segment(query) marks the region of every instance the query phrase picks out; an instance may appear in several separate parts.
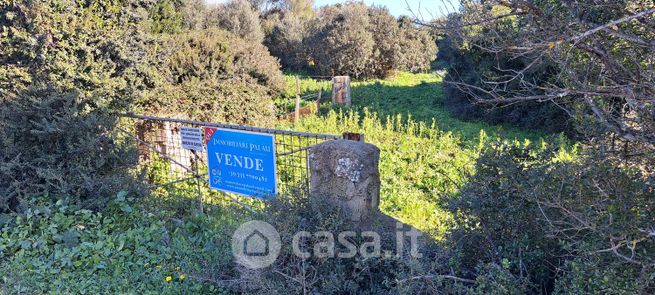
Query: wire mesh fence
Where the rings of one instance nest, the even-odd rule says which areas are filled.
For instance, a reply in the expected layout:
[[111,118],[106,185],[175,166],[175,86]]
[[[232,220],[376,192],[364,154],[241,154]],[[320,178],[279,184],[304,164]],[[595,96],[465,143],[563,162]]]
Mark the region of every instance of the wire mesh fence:
[[117,128],[135,145],[138,156],[135,169],[142,179],[153,187],[161,187],[184,183],[189,183],[191,188],[195,183],[201,199],[203,192],[208,191],[208,182],[207,153],[205,149],[198,151],[183,149],[181,135],[181,127],[205,128],[210,127],[273,134],[275,139],[276,171],[279,194],[294,193],[308,193],[310,189],[310,180],[309,157],[312,146],[326,141],[342,138],[336,135],[318,134],[243,126],[167,118],[137,115],[122,115],[120,124]]

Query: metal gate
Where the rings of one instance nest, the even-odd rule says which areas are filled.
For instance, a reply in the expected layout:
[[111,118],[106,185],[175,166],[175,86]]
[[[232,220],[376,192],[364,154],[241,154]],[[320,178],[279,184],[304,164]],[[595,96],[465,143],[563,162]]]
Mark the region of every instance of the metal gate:
[[[180,127],[192,127],[196,128],[209,127],[273,134],[275,138],[275,147],[278,190],[281,194],[288,193],[310,193],[310,180],[309,157],[311,147],[324,141],[340,139],[340,136],[234,125],[178,119],[128,114],[130,115],[121,115],[121,124],[116,128],[134,142],[138,151],[138,159],[137,170],[145,181],[154,187],[159,187],[184,182],[193,182],[198,180],[198,193],[202,195],[200,186],[208,186],[207,156],[206,151],[193,151],[182,148],[180,134]],[[230,196],[233,200],[238,201],[234,197]]]

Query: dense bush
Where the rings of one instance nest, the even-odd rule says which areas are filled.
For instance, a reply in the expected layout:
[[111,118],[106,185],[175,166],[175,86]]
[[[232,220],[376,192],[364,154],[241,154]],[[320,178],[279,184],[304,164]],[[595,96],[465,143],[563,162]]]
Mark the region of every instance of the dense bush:
[[[652,18],[655,5],[651,0],[604,1],[586,0],[572,2],[548,1],[509,2],[502,0],[483,1],[463,1],[459,11],[449,16],[444,26],[436,25],[444,30],[465,54],[473,59],[472,75],[477,75],[474,80],[458,74],[468,74],[461,71],[452,71],[453,77],[447,82],[478,102],[485,105],[502,107],[529,102],[536,103],[525,108],[544,103],[565,110],[587,138],[614,138],[618,140],[655,145],[655,118],[653,114],[652,95],[655,91],[654,48],[650,42],[655,34]],[[641,145],[637,150],[650,149]]]
[[183,19],[173,1],[169,0],[162,0],[156,2],[149,10],[150,30],[154,33],[179,33],[183,28]]
[[599,292],[618,294],[651,293],[655,290],[652,279],[655,275],[655,245],[652,221],[655,217],[654,204],[653,178],[633,169],[622,167],[603,154],[571,155],[556,149],[548,149],[539,152],[528,147],[506,144],[485,149],[476,166],[476,174],[450,204],[459,226],[452,239],[458,252],[460,268],[474,276],[487,277],[490,270],[499,269],[506,273],[502,278],[487,278],[487,283],[528,290],[532,293],[551,292],[574,294]]
[[330,75],[340,75],[347,74],[356,77],[363,77],[366,73],[372,51],[375,45],[372,32],[368,30],[369,23],[368,8],[364,3],[354,3],[344,6],[326,6],[321,9],[319,19],[316,23],[315,32],[308,41],[309,46],[312,50],[312,57],[315,61],[317,69],[321,74]]
[[290,70],[302,70],[307,69],[310,56],[310,50],[303,41],[311,35],[310,22],[316,18],[316,13],[313,8],[311,1],[303,0],[293,1],[291,0],[286,3],[277,9],[265,12],[262,21],[262,25],[265,35],[264,43],[269,49],[272,55],[280,59],[283,68]]
[[350,75],[356,77],[385,77],[391,70],[424,71],[430,68],[430,64],[436,57],[437,48],[432,36],[427,30],[416,28],[408,19],[398,20],[390,14],[386,8],[366,5],[360,1],[322,7],[317,13],[307,8],[306,1],[282,1],[287,5],[279,5],[265,12],[263,24],[266,34],[265,43],[270,49],[273,55],[279,58],[286,69],[309,70],[322,75]]
[[431,68],[431,64],[435,59],[438,52],[437,45],[433,37],[428,30],[422,29],[417,29],[415,25],[409,17],[402,17],[398,20],[399,30],[398,36],[394,38],[399,42],[395,46],[400,48],[395,59],[394,69],[403,71],[416,72],[425,71]]
[[141,110],[153,114],[183,116],[188,118],[256,125],[271,125],[275,113],[272,97],[284,90],[285,82],[276,60],[268,54],[266,47],[256,42],[239,38],[231,34],[217,30],[187,32],[184,36],[161,36],[153,54],[161,57],[162,62],[158,64],[159,74],[164,77],[155,83],[155,87],[140,99],[138,105]]
[[119,144],[112,141],[111,136],[115,119],[112,114],[126,109],[135,95],[135,90],[145,87],[151,76],[140,66],[144,48],[137,40],[143,36],[136,27],[139,12],[146,13],[143,9],[128,10],[118,4],[91,2],[78,6],[69,1],[52,0],[39,2],[25,1],[3,1],[1,7],[5,31],[0,37],[3,64],[0,115],[0,171],[0,210],[26,209],[24,202],[33,194],[49,194],[54,197],[65,195],[101,204],[103,196],[119,188],[124,177],[117,169],[127,158]]
[[86,97],[75,91],[62,92],[53,88],[28,89],[8,102],[0,104],[0,147],[3,152],[0,156],[0,211],[14,209],[23,210],[29,208],[29,204],[24,203],[30,196],[49,193],[55,196],[66,195],[87,201],[92,201],[97,205],[107,196],[127,185],[126,175],[117,174],[120,168],[129,165],[129,149],[123,148],[112,139],[111,132],[107,127],[113,125],[113,119],[105,114],[107,110],[93,105],[98,99],[94,97]]
[[256,42],[262,42],[264,35],[261,27],[258,13],[247,0],[232,0],[225,4],[219,6],[211,12],[208,20],[209,24],[214,24],[220,28],[233,33],[242,38]]
[[385,77],[392,69],[399,69],[403,66],[400,62],[399,56],[403,53],[409,50],[400,43],[405,41],[401,39],[400,30],[395,19],[386,8],[378,7],[373,6],[368,9],[369,25],[375,46],[373,48],[367,68],[368,75],[375,77]]
[[200,26],[202,11],[192,12],[198,1],[126,1],[122,2],[51,0],[47,1],[0,1],[0,19],[4,28],[0,35],[0,86],[0,148],[3,152],[0,156],[0,210],[15,209],[30,196],[48,193],[54,197],[67,196],[102,204],[102,197],[124,185],[130,185],[124,178],[127,157],[120,141],[112,141],[117,113],[129,111],[250,124],[270,125],[275,116],[272,97],[284,90],[285,83],[277,62],[262,44],[221,30],[187,31],[192,27]]
[[[419,247],[422,258],[412,258],[408,251],[399,255],[364,257],[357,254],[354,258],[322,257],[316,255],[303,259],[295,255],[292,250],[293,236],[302,231],[311,233],[326,232],[335,235],[335,253],[345,252],[349,250],[337,241],[337,237],[341,232],[351,231],[356,235],[347,240],[360,251],[367,243],[371,244],[372,238],[361,236],[361,230],[353,226],[338,208],[324,200],[308,198],[296,195],[277,199],[266,210],[267,216],[265,220],[279,232],[283,247],[275,263],[270,267],[257,272],[241,269],[242,291],[255,294],[306,293],[310,291],[325,294],[424,294],[435,293],[447,286],[452,290],[465,290],[460,286],[453,286],[446,281],[434,280],[429,284],[415,277],[435,271],[443,271],[443,265],[431,263],[443,259],[442,254],[437,247],[424,240]],[[380,235],[380,249],[390,251],[396,255],[396,242],[395,223],[382,225],[378,219],[372,227],[367,229]],[[307,252],[314,253],[321,243],[327,243],[326,239],[315,235],[310,238],[300,240],[297,246]],[[373,251],[372,247],[364,250]],[[405,244],[406,250],[410,246]]]
[[317,69],[321,74],[332,75],[347,74],[356,77],[385,77],[391,69],[417,71],[423,71],[429,69],[431,63],[436,57],[437,48],[431,35],[424,31],[417,28],[406,19],[398,21],[390,14],[386,8],[374,7],[368,7],[359,1],[347,4],[323,7],[319,13],[319,17],[314,26],[314,34],[306,41],[312,49],[312,57],[316,63]]

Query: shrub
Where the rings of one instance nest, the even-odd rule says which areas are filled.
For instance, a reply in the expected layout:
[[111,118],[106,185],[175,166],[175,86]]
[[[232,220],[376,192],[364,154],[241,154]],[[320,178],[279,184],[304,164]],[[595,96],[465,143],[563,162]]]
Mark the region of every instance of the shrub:
[[177,9],[172,0],[162,0],[157,2],[149,9],[150,29],[152,33],[167,33],[172,34],[181,32],[183,28],[183,18],[181,14]]
[[[597,290],[613,293],[651,293],[654,287],[651,280],[655,262],[652,258],[655,250],[652,233],[648,229],[652,227],[653,213],[653,178],[633,169],[622,167],[605,154],[568,155],[561,150],[549,148],[541,151],[519,146],[502,144],[485,150],[478,161],[475,175],[461,191],[461,195],[452,199],[450,205],[459,225],[452,239],[461,253],[463,269],[470,271],[481,265],[495,264],[507,270],[514,283],[519,282],[534,292],[552,292],[593,293]],[[612,277],[610,282],[605,277]]]
[[264,42],[265,46],[269,49],[272,55],[280,59],[280,63],[285,69],[296,70],[306,69],[309,65],[310,51],[304,41],[309,35],[309,21],[289,13],[282,15],[275,13],[269,13],[263,21],[263,25],[266,31]]
[[354,2],[349,4],[323,7],[319,13],[319,19],[316,23],[313,34],[308,41],[308,48],[312,48],[312,56],[320,73],[326,75],[351,75],[357,78],[365,75],[369,64],[375,41],[372,34],[369,30],[369,18],[367,6],[362,3]]
[[[486,105],[476,104],[470,95],[460,90],[449,82],[464,81],[478,86],[483,75],[499,74],[496,67],[518,69],[526,66],[525,61],[521,59],[510,60],[506,59],[499,60],[495,57],[479,51],[474,48],[466,48],[456,40],[446,36],[439,41],[439,55],[437,61],[445,65],[448,72],[444,80],[446,81],[444,104],[456,117],[466,120],[483,120],[495,124],[504,123],[523,128],[553,133],[565,132],[569,135],[574,135],[574,129],[569,115],[557,105],[545,103],[531,102],[497,107]],[[527,79],[547,80],[553,73],[553,68],[546,67],[525,74]]]
[[230,32],[242,38],[255,42],[262,42],[264,35],[260,23],[259,14],[247,0],[232,0],[216,8],[210,13],[209,22],[211,24],[215,24],[220,28]]
[[[0,17],[7,30],[0,36],[2,68],[0,72],[1,97],[0,124],[1,168],[3,172],[0,178],[1,210],[15,210],[31,195],[48,193],[53,197],[68,196],[96,204],[104,203],[102,196],[132,183],[122,183],[124,172],[121,168],[130,159],[119,141],[111,141],[117,114],[126,111],[148,111],[170,114],[174,112],[185,115],[246,124],[270,124],[274,117],[272,97],[284,90],[285,83],[277,62],[259,42],[247,40],[220,30],[150,35],[142,29],[152,29],[153,20],[161,26],[154,31],[174,30],[169,33],[181,31],[188,12],[178,13],[177,9],[187,7],[192,2],[120,2],[86,1],[82,3],[66,0],[2,2]],[[163,104],[174,107],[162,112],[160,108]],[[197,103],[190,107],[180,105],[188,102]]]
[[[246,83],[237,81],[224,81],[218,82],[214,80],[192,80],[173,85],[165,85],[151,92],[143,103],[148,105],[145,109],[147,113],[172,116],[179,116],[192,119],[213,122],[221,122],[245,125],[274,126],[275,112],[272,99],[264,87],[250,85]],[[235,97],[239,97],[238,103],[235,103]]]
[[119,168],[128,158],[120,144],[112,141],[111,134],[115,120],[112,113],[126,109],[134,96],[134,90],[145,86],[151,75],[140,66],[144,47],[137,41],[143,35],[135,26],[135,16],[124,7],[117,3],[102,4],[92,0],[79,5],[64,0],[38,1],[24,1],[2,2],[3,25],[8,26],[7,34],[0,35],[3,68],[8,69],[7,73],[0,74],[4,86],[1,91],[0,126],[1,172],[0,181],[0,210],[24,210],[29,195],[49,193],[53,198],[65,195],[98,205],[107,194],[131,183],[121,183],[125,178]]
[[0,159],[0,210],[24,210],[30,206],[24,202],[34,195],[50,193],[54,196],[66,195],[98,204],[103,203],[103,198],[127,185],[126,178],[115,173],[129,161],[129,149],[120,147],[112,138],[109,126],[113,126],[113,118],[93,104],[96,98],[85,97],[74,91],[62,91],[52,88],[41,89],[29,89],[6,103],[0,104],[0,148],[3,152]]
[[427,29],[417,28],[408,17],[402,17],[398,20],[399,30],[399,36],[397,37],[399,50],[395,59],[394,69],[413,72],[426,71],[430,69],[432,61],[434,61],[437,55],[437,45],[434,38]]
[[[513,56],[511,52],[502,50],[496,55],[484,49],[491,48],[499,33],[514,36],[522,32],[521,23],[515,20],[505,19],[489,28],[474,26],[465,26],[460,28],[466,17],[461,15],[452,15],[441,25],[452,28],[438,42],[439,49],[437,62],[448,71],[445,78],[446,90],[444,105],[457,117],[466,120],[483,120],[494,124],[506,123],[517,127],[554,133],[566,132],[569,136],[575,135],[571,117],[561,108],[567,103],[563,101],[557,105],[546,101],[529,101],[507,104],[481,104],[479,99],[493,99],[489,93],[474,91],[459,86],[463,83],[484,89],[491,83],[484,83],[492,79],[509,81],[501,87],[507,96],[538,96],[545,93],[538,87],[529,87],[525,85],[556,84],[561,83],[558,77],[559,65],[545,58],[537,65],[531,67],[536,55]],[[509,73],[521,73],[521,79],[509,79]],[[490,7],[489,11],[500,13],[501,6]],[[480,43],[472,43],[468,37],[477,39]]]
[[192,80],[204,80],[213,79],[218,81],[237,80],[266,87],[271,94],[283,91],[286,85],[283,76],[279,69],[279,64],[268,52],[264,46],[258,43],[245,40],[219,30],[189,32],[181,36],[164,36],[161,40],[161,45],[156,47],[156,54],[162,58],[162,72],[170,83],[174,84]]
[[[408,294],[436,292],[443,284],[437,281],[427,285],[421,280],[412,277],[433,271],[432,261],[442,258],[436,247],[426,244],[420,248],[423,258],[411,258],[407,252],[403,256],[377,257],[365,258],[358,255],[353,258],[321,257],[314,255],[306,259],[299,258],[292,251],[293,235],[303,230],[314,234],[320,231],[332,233],[335,237],[336,253],[347,250],[337,242],[337,234],[346,231],[358,232],[338,208],[326,201],[299,195],[292,195],[276,199],[267,207],[265,220],[279,232],[282,243],[281,252],[274,264],[269,268],[254,272],[241,269],[241,281],[246,293],[270,294],[285,293],[301,293],[311,291],[329,294],[392,293],[402,292]],[[396,242],[395,231],[378,225],[370,229],[380,234],[381,249],[394,251]],[[316,236],[299,241],[299,249],[314,249],[317,243],[326,242],[323,238]],[[369,239],[358,235],[348,240],[359,249]]]
[[206,120],[244,124],[270,126],[275,117],[275,111],[272,97],[282,92],[286,84],[276,60],[268,54],[267,49],[261,44],[240,38],[219,30],[189,32],[182,36],[161,36],[154,47],[156,56],[160,57],[158,66],[163,79],[156,80],[153,89],[147,92],[137,105],[139,110],[152,114],[184,116],[191,119]]
[[392,16],[386,8],[376,7],[368,7],[360,2],[352,2],[346,4],[323,7],[319,13],[319,18],[314,24],[311,35],[305,41],[307,48],[313,48],[311,55],[316,64],[316,69],[321,73],[327,75],[351,75],[355,77],[372,77],[383,78],[392,70],[423,71],[429,69],[431,63],[436,57],[436,44],[427,30],[418,29],[405,18],[398,21]]
[[403,41],[395,18],[389,12],[386,8],[373,6],[368,9],[370,24],[370,30],[373,36],[375,46],[373,48],[367,69],[366,76],[375,77],[385,77],[392,69],[398,69],[400,52],[408,50],[408,48],[404,48],[399,43]]

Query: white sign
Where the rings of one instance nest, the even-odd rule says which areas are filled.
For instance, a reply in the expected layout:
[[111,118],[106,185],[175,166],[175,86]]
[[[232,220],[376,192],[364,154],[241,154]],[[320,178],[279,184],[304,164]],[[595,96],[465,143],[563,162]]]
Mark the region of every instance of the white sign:
[[180,135],[182,147],[185,149],[191,150],[202,151],[203,149],[203,145],[202,132],[201,128],[180,127]]

